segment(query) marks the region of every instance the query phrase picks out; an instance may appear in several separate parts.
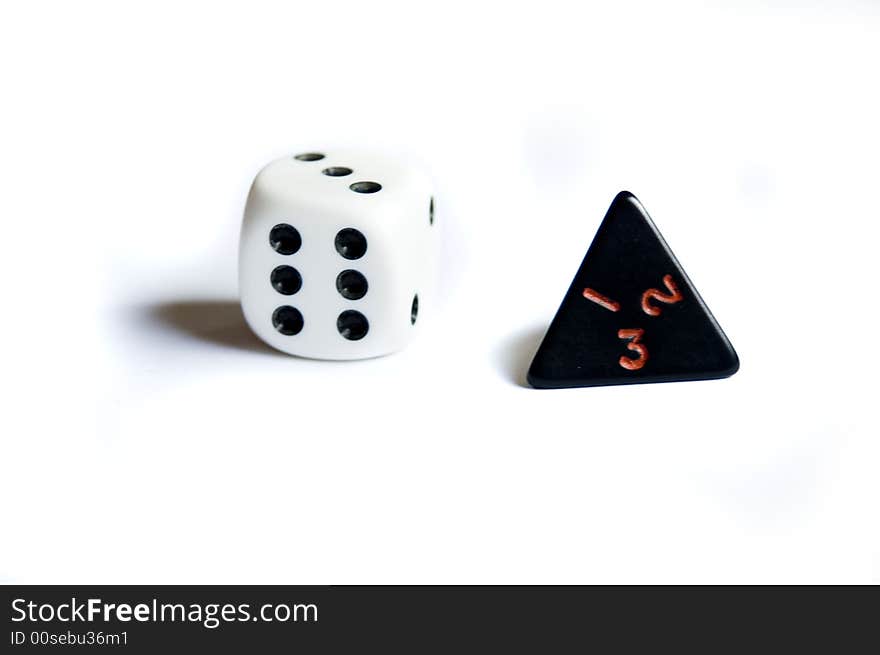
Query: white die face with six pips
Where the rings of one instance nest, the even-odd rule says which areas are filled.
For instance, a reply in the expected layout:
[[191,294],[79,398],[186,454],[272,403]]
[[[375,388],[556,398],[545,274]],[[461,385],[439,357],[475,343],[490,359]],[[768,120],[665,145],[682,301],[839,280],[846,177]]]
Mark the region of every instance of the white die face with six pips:
[[376,357],[402,349],[414,335],[432,303],[435,268],[436,234],[432,188],[426,175],[404,162],[358,151],[317,151],[279,159],[266,166],[257,176],[249,193],[242,227],[239,258],[239,281],[242,310],[250,327],[264,342],[286,353],[311,358],[340,360]]

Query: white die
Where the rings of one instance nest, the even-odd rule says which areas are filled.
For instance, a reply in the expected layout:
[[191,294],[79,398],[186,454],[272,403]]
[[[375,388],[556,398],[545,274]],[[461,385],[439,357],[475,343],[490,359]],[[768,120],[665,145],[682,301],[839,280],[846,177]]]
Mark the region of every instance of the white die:
[[432,301],[435,265],[434,201],[430,182],[421,171],[407,163],[365,152],[329,150],[278,159],[261,170],[250,189],[242,226],[239,257],[239,280],[242,309],[249,326],[266,343],[286,353],[313,358],[342,360],[375,357],[402,349],[414,335]]

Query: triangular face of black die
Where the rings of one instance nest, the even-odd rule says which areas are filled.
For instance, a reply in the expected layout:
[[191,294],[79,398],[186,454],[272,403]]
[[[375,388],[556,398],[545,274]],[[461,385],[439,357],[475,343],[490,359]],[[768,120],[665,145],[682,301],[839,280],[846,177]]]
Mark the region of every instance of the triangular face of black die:
[[738,370],[739,360],[732,346],[637,198],[628,192],[621,192],[613,201],[529,369],[528,381],[535,388],[557,388],[727,378]]

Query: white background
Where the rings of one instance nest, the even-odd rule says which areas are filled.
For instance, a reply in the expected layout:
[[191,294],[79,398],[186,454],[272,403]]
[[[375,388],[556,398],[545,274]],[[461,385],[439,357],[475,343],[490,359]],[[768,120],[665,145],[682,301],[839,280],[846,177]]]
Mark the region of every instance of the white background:
[[[2,204],[2,410],[0,428],[0,580],[8,582],[225,583],[880,582],[880,447],[877,442],[878,206],[875,199],[880,173],[880,7],[874,2],[603,3],[337,2],[295,3],[7,3],[0,12],[0,200]],[[267,350],[244,327],[237,305],[236,264],[239,222],[250,180],[274,157],[338,145],[407,149],[427,163],[437,183],[438,226],[444,240],[440,313],[408,351],[378,360],[346,364],[299,360]],[[616,191],[626,188],[639,195],[733,343],[743,363],[739,374],[725,381],[538,392],[521,386],[527,364]]]

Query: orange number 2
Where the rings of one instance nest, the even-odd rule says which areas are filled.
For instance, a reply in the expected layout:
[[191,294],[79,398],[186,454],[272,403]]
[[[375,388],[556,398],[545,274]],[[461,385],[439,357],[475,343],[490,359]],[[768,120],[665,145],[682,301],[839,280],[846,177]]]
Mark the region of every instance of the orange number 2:
[[657,289],[653,288],[647,290],[643,293],[641,301],[641,307],[644,312],[651,316],[659,316],[661,313],[661,308],[653,306],[649,302],[652,298],[660,302],[667,304],[673,304],[682,301],[683,298],[671,275],[664,275],[663,281],[670,294],[665,294]]
[[622,368],[629,370],[637,370],[642,368],[648,359],[648,352],[646,346],[639,342],[644,333],[644,329],[622,329],[618,331],[618,338],[623,339],[630,340],[626,347],[639,355],[635,359],[623,356],[619,357],[619,363]]

